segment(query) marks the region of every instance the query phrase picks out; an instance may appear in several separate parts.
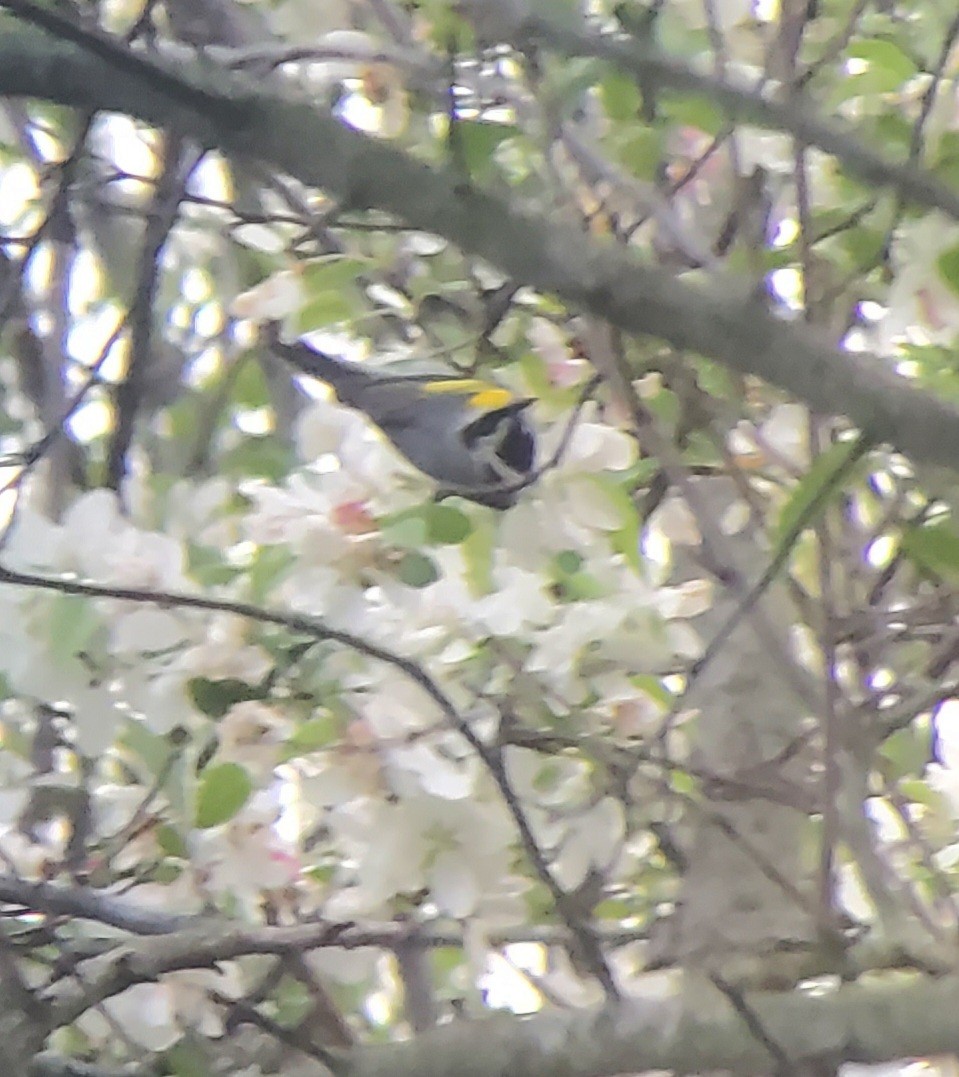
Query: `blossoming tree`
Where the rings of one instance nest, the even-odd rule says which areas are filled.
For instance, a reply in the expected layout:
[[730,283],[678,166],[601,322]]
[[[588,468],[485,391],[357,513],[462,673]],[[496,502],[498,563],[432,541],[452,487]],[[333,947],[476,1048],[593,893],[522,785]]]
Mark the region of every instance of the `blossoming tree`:
[[[0,351],[5,392],[0,407],[0,721],[0,1055],[11,1074],[582,1075],[649,1071],[820,1074],[912,1059],[945,1074],[959,1048],[956,752],[959,396],[959,20],[946,2],[671,0],[657,2],[124,0],[59,6],[0,0]],[[535,401],[536,471],[503,512],[437,490],[366,419],[269,352],[266,324],[373,369],[482,376]]]

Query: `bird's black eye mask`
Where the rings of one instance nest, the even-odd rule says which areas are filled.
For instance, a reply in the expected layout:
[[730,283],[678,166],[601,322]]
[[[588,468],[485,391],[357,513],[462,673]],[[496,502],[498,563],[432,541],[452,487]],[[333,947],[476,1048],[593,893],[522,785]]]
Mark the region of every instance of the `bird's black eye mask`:
[[464,443],[471,448],[484,442],[492,448],[496,456],[507,465],[510,470],[519,475],[525,475],[533,469],[535,456],[535,439],[533,433],[522,418],[522,412],[532,404],[533,400],[522,400],[486,413],[469,423],[462,431]]

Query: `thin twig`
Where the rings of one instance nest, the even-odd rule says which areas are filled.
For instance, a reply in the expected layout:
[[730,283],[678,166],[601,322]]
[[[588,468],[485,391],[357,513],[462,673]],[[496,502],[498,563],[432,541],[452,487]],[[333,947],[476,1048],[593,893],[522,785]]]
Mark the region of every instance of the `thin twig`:
[[707,646],[691,670],[689,683],[698,678],[719,653],[730,634],[738,627],[775,580],[788,560],[796,543],[806,529],[816,518],[831,494],[846,480],[860,460],[873,446],[873,440],[862,433],[851,446],[848,453],[822,484],[784,535],[775,554],[760,577],[744,596]]
[[435,681],[420,664],[352,633],[329,626],[319,619],[283,611],[266,609],[251,603],[218,599],[186,593],[100,585],[80,581],[21,572],[0,565],[0,583],[88,597],[233,614],[265,624],[275,625],[316,639],[338,643],[366,656],[397,668],[421,688],[476,753],[493,779],[516,825],[521,845],[536,873],[551,895],[558,912],[577,941],[583,958],[608,995],[617,998],[618,991],[591,925],[583,921],[570,896],[560,886],[534,836],[528,820],[508,780],[499,749],[484,742]]
[[0,0],[0,8],[5,8],[24,21],[39,27],[55,37],[72,43],[100,58],[119,71],[143,78],[145,82],[181,105],[194,111],[203,112],[220,122],[239,122],[244,112],[235,100],[192,84],[146,55],[133,51],[123,39],[97,30],[87,29],[61,14],[55,9],[34,4],[26,0]]
[[748,1005],[742,992],[717,974],[713,973],[708,977],[714,985],[727,999],[748,1028],[751,1035],[766,1048],[777,1066],[777,1077],[785,1077],[799,1072],[798,1066],[791,1060],[783,1047],[767,1031],[758,1015],[752,1007]]

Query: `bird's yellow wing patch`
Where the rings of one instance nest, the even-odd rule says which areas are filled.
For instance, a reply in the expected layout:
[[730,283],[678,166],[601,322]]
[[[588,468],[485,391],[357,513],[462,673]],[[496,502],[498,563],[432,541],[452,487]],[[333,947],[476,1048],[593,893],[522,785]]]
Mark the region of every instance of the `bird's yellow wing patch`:
[[493,410],[507,406],[514,400],[513,394],[508,390],[490,383],[475,379],[442,379],[425,383],[424,388],[427,392],[440,394],[449,393],[466,397],[470,406],[482,411]]

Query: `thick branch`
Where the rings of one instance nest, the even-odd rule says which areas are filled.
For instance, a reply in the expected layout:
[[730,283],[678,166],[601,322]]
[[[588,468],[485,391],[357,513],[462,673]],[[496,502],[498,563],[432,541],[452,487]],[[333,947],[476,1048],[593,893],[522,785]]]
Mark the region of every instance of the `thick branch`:
[[[825,415],[841,410],[875,439],[889,442],[916,459],[959,468],[959,411],[916,388],[876,356],[839,352],[808,327],[782,323],[749,298],[737,297],[740,282],[730,279],[695,288],[644,264],[627,252],[591,241],[579,231],[541,216],[523,213],[502,199],[464,187],[459,173],[426,166],[384,142],[364,136],[313,107],[260,94],[248,80],[216,70],[215,84],[233,103],[234,123],[218,122],[198,97],[196,111],[182,106],[165,91],[74,47],[30,32],[0,33],[0,93],[29,95],[81,107],[125,112],[157,125],[173,125],[206,144],[267,160],[307,183],[329,190],[345,208],[378,208],[395,214],[413,227],[440,234],[498,266],[515,279],[553,293],[631,333],[651,334],[783,387]],[[182,77],[196,80],[208,97],[213,77],[208,66],[183,64]]]
[[[351,1055],[346,1073],[351,1077],[436,1077],[454,1072],[460,1077],[496,1077],[507,1073],[535,1077],[592,1077],[659,1070],[681,1073],[726,1070],[743,1075],[770,1072],[770,1056],[732,1009],[720,1002],[683,1015],[676,1000],[626,1002],[614,1011],[547,1012],[522,1021],[507,1015],[476,1022],[457,1021],[422,1035],[405,1044],[361,1048]],[[853,985],[822,994],[753,994],[744,999],[766,1032],[792,1060],[853,1061],[873,1063],[919,1055],[959,1052],[959,1025],[952,1019],[959,1004],[959,978],[865,986]]]
[[[457,1074],[467,1077],[492,1077],[505,1072],[535,1075],[601,1075],[661,1068],[686,1073],[713,1065],[744,1074],[768,1071],[768,1057],[746,1026],[723,1005],[698,1007],[696,1018],[681,1015],[675,1000],[623,1003],[611,1010],[576,1014],[549,1012],[525,1021],[512,1016],[450,1025],[405,1044],[359,1049],[348,1056],[349,1072],[356,1077]],[[158,913],[156,924],[146,926],[148,916],[120,925],[135,930],[172,930],[162,938],[134,940],[85,963],[82,977],[58,982],[44,998],[50,1028],[69,1023],[91,1006],[131,986],[179,969],[208,967],[248,954],[300,953],[318,947],[336,948],[461,945],[460,933],[391,924],[337,926],[319,922],[288,926],[223,924],[204,917],[165,917]],[[829,995],[757,994],[745,999],[768,1034],[793,1059],[816,1057],[848,1061],[875,1062],[924,1053],[953,1053],[959,1050],[959,1028],[951,1018],[959,1001],[959,979],[928,980],[901,976],[883,986],[847,986]],[[3,899],[117,923],[117,901],[91,892],[88,898],[75,888],[3,878]],[[631,941],[613,934],[604,941],[610,944]],[[562,941],[548,932],[545,943]],[[493,945],[513,940],[509,932]]]

